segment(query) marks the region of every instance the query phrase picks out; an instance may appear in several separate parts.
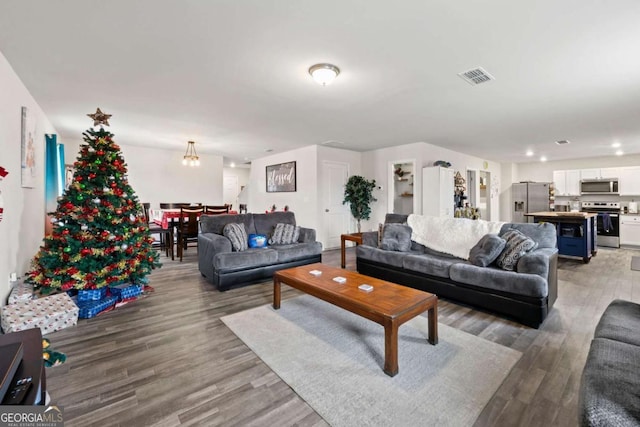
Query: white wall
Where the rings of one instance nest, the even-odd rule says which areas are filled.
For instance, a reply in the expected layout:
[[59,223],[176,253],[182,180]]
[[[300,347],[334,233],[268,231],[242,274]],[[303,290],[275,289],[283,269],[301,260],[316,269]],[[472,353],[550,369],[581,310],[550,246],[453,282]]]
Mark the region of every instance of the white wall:
[[[29,268],[30,262],[42,243],[44,234],[45,211],[44,196],[44,133],[57,133],[42,110],[30,94],[3,55],[0,55],[0,165],[10,173],[0,183],[0,190],[4,203],[4,215],[0,225],[0,305],[4,305],[9,291],[9,274],[15,272],[21,277]],[[21,188],[21,106],[26,106],[33,114],[36,119],[36,188]]]
[[[295,213],[297,224],[304,227],[317,229],[318,221],[317,176],[317,146],[308,146],[302,148],[253,160],[251,165],[248,203],[248,212],[263,213],[275,204],[278,211],[283,210],[284,206],[288,206],[290,211]],[[266,193],[266,166],[276,164],[296,161],[296,192]]]
[[[384,221],[384,217],[388,210],[389,164],[399,161],[416,160],[416,170],[414,174],[414,197],[416,205],[416,213],[422,213],[422,167],[432,166],[436,160],[445,160],[452,164],[451,168],[465,175],[466,169],[486,170],[491,173],[492,177],[498,177],[496,182],[500,185],[501,165],[495,162],[468,155],[425,143],[414,143],[400,146],[384,148],[363,153],[362,158],[362,167],[363,175],[368,179],[375,179],[378,186],[382,185],[383,189],[374,191],[374,196],[379,200],[373,204],[371,220],[363,224],[363,230],[377,230],[377,224]],[[498,220],[500,203],[498,197],[490,198],[491,208],[491,220]],[[489,166],[485,169],[483,164],[486,160]]]
[[[129,182],[141,202],[150,202],[152,208],[157,208],[161,202],[174,203],[199,203],[215,205],[223,204],[222,190],[223,172],[223,156],[199,153],[201,163],[199,167],[182,166],[183,153],[178,151],[122,144],[115,135],[114,140],[121,148],[124,159],[127,164]],[[65,142],[65,163],[73,164],[79,154],[79,147],[82,141]]]

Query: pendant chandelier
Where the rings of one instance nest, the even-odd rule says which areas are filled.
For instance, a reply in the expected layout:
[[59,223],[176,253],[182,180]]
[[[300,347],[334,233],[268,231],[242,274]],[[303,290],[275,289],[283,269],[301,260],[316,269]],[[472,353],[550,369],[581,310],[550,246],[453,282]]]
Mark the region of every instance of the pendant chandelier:
[[200,164],[199,158],[195,149],[195,141],[188,141],[188,145],[182,162],[183,165],[195,166],[199,166]]

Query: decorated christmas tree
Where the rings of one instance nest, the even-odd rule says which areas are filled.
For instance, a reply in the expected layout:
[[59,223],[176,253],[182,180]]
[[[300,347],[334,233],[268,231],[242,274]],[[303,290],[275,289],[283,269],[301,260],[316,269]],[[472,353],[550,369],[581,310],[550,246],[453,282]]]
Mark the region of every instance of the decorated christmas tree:
[[32,268],[27,279],[47,294],[55,289],[95,289],[123,283],[142,283],[153,267],[159,267],[158,252],[151,247],[153,242],[138,199],[128,182],[127,167],[119,147],[112,139],[113,135],[102,126],[109,126],[108,119],[112,116],[102,113],[99,108],[95,114],[88,114],[94,121],[94,128],[83,133],[85,144],[81,145],[72,182],[63,196],[59,198],[56,212],[52,213],[53,233],[47,237],[32,262]]

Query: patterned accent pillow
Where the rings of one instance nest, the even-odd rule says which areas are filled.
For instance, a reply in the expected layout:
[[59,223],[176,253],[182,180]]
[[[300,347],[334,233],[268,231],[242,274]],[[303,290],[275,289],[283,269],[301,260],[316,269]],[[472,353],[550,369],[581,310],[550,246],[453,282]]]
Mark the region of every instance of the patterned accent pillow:
[[504,249],[496,261],[497,265],[505,270],[514,271],[520,258],[530,251],[537,247],[537,243],[533,240],[517,230],[510,229],[500,236],[507,242]]
[[280,245],[291,244],[297,242],[299,238],[300,232],[300,227],[290,224],[278,223],[275,227],[273,233],[269,242],[270,245]]
[[385,250],[394,251],[407,252],[411,250],[411,240],[412,230],[410,226],[395,223],[385,224],[381,245],[381,249]]
[[482,267],[486,267],[496,260],[503,251],[506,245],[506,241],[496,234],[485,234],[479,241],[470,251],[469,260],[474,265]]
[[224,226],[223,231],[223,235],[228,238],[231,242],[233,250],[238,252],[247,250],[248,246],[248,239],[244,224],[242,223],[229,223]]

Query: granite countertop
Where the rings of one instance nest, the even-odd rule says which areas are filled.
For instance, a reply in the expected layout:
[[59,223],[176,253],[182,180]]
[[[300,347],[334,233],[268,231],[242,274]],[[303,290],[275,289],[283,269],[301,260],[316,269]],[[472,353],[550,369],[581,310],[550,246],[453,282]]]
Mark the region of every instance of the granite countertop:
[[579,212],[561,212],[543,211],[541,212],[526,213],[525,216],[545,217],[554,218],[564,218],[562,217],[569,218],[592,218],[597,216],[597,213]]

